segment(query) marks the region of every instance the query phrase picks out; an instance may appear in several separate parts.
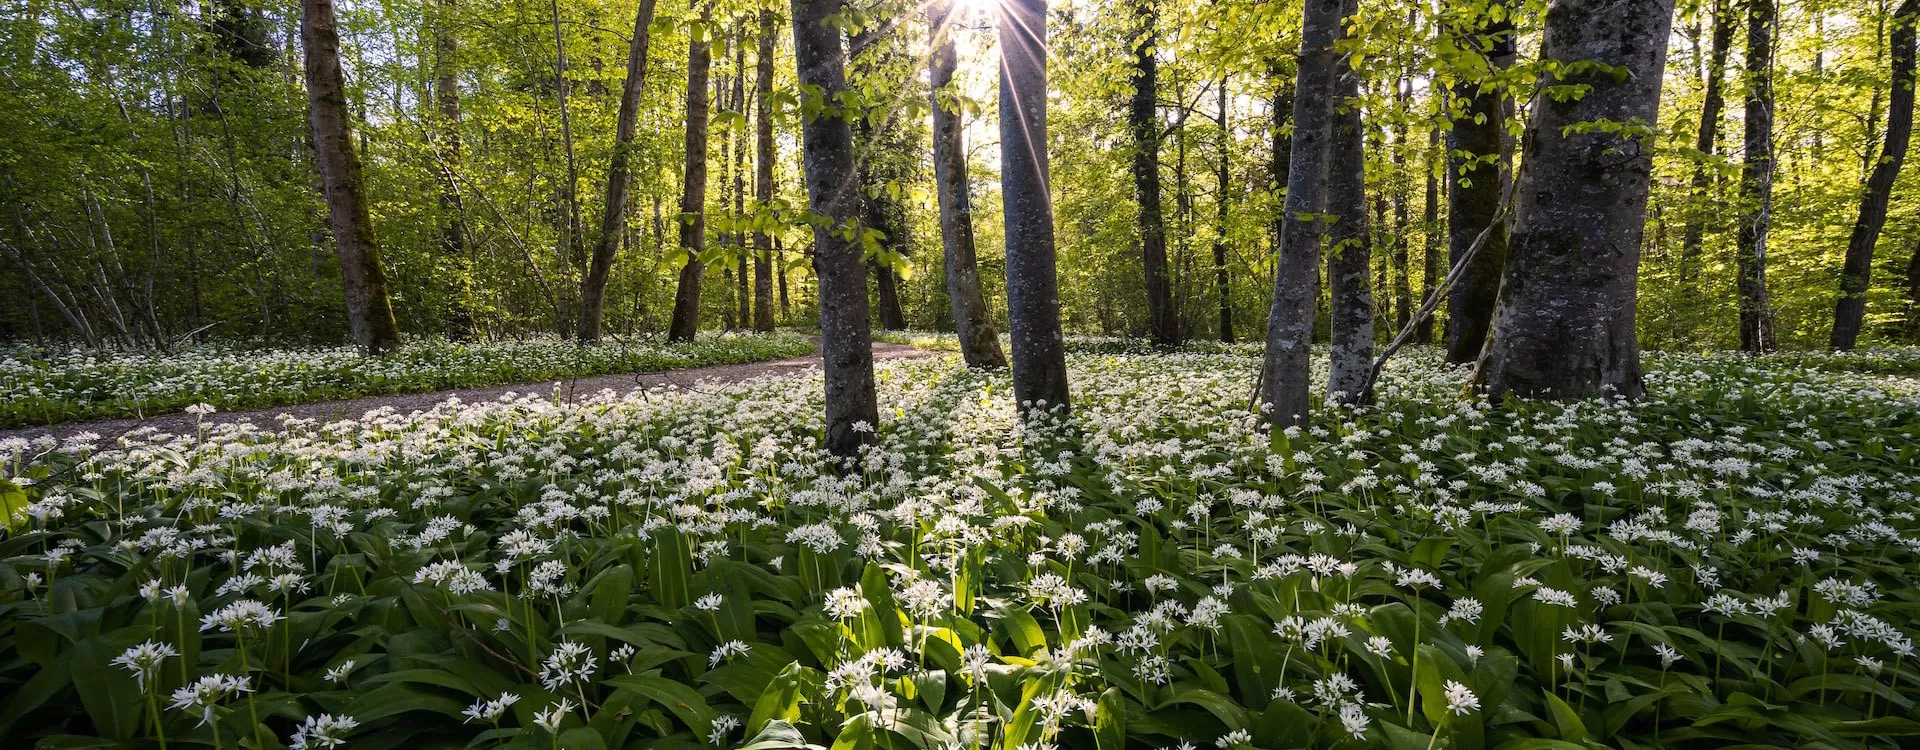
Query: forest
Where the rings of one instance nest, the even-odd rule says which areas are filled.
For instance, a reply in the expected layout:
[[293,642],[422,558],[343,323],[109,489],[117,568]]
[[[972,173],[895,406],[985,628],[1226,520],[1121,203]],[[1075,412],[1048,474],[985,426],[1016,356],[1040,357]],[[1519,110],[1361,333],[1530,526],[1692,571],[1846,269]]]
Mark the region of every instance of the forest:
[[521,750],[1085,750],[1899,748],[1920,744],[1920,663],[1910,663],[1920,596],[1920,186],[1906,163],[1914,126],[1919,0],[0,0],[0,746],[11,748],[515,748]]

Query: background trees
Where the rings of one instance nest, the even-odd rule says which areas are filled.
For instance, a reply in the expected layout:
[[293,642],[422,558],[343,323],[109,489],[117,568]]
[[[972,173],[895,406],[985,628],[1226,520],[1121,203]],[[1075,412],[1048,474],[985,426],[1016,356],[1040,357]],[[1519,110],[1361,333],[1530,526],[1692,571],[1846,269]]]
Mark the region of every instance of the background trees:
[[[679,308],[709,325],[809,324],[817,315],[799,150],[802,89],[789,64],[788,8],[752,0],[662,4],[645,27],[652,75],[629,77],[638,2],[603,0],[364,0],[338,7],[344,110],[399,332],[463,336],[588,333],[591,301],[599,298],[604,336],[667,331],[688,244],[707,248],[693,257],[737,283],[706,283]],[[0,19],[0,133],[0,295],[0,335],[159,347],[193,336],[249,336],[334,343],[350,336],[344,285],[309,127],[299,3],[283,0],[208,6],[93,1],[31,4]],[[1637,339],[1646,347],[1739,347],[1740,267],[1756,245],[1740,172],[1760,150],[1749,147],[1748,82],[1761,70],[1771,84],[1770,185],[1765,268],[1772,336],[1782,348],[1844,344],[1836,328],[1869,345],[1920,337],[1908,270],[1920,240],[1915,178],[1894,161],[1909,90],[1894,81],[1907,31],[1898,2],[1783,0],[1772,4],[1771,64],[1760,65],[1748,0],[1681,3],[1651,141],[1652,175],[1638,279]],[[1276,268],[1289,153],[1302,6],[1246,0],[1159,0],[1124,3],[1057,2],[1049,10],[1048,157],[1062,329],[1070,332],[1192,338],[1262,337]],[[1464,0],[1421,6],[1364,0],[1353,9],[1364,144],[1369,288],[1395,330],[1491,218],[1507,149],[1525,122],[1539,58],[1544,19],[1534,5]],[[934,46],[916,4],[888,1],[847,6],[869,43],[855,51],[849,95],[861,98],[874,137],[855,139],[878,249],[864,254],[875,321],[924,330],[958,327],[943,236],[928,65]],[[961,141],[984,321],[1007,331],[1000,119],[992,104],[1000,49],[986,7],[961,2],[952,13],[953,76],[941,89]],[[1457,362],[1477,358],[1503,235],[1495,232],[1433,326]],[[688,202],[689,47],[716,39],[731,47],[713,58],[706,86],[715,188]],[[1143,248],[1158,211],[1165,283],[1150,291]],[[621,103],[630,80],[639,86],[630,139],[621,146]],[[1150,169],[1137,169],[1140,137],[1158,139]],[[1329,315],[1316,314],[1307,338],[1329,341]],[[1153,96],[1129,81],[1151,64]],[[1876,232],[1870,220],[1879,194],[1887,208]],[[616,154],[626,157],[626,179],[612,179]],[[1142,203],[1147,176],[1161,194]],[[627,192],[608,209],[606,187]],[[1313,306],[1332,304],[1323,282]]]

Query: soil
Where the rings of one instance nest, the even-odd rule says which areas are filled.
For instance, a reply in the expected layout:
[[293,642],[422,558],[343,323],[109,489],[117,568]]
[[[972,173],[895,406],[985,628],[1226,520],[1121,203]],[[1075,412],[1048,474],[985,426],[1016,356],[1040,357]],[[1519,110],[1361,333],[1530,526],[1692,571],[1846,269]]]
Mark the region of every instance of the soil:
[[[701,384],[731,383],[761,377],[797,374],[821,366],[818,350],[814,354],[796,358],[653,372],[606,375],[567,380],[520,383],[409,394],[399,394],[214,413],[204,418],[206,425],[249,421],[264,431],[278,430],[282,414],[305,419],[327,421],[356,418],[375,409],[390,408],[401,414],[424,411],[454,396],[467,403],[497,399],[505,394],[552,393],[558,386],[562,399],[583,399],[608,388],[622,394],[657,388],[691,388]],[[194,432],[198,420],[192,415],[181,412],[144,417],[63,423],[58,425],[0,430],[0,439],[15,437],[34,438],[47,435],[64,438],[91,432],[109,440],[142,427],[177,434]],[[935,352],[875,341],[872,345],[875,362],[940,356]]]

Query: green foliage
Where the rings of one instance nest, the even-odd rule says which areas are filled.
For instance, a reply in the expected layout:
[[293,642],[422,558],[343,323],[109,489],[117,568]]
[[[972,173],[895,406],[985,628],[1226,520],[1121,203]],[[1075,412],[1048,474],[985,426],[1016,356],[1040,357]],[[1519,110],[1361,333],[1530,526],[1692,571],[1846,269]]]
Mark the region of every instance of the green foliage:
[[0,427],[55,423],[92,418],[151,415],[178,411],[200,403],[221,409],[241,409],[370,396],[760,361],[804,355],[814,348],[800,335],[724,334],[704,336],[689,344],[672,344],[658,338],[607,341],[589,347],[550,337],[480,343],[429,339],[411,342],[388,356],[368,357],[349,347],[326,349],[265,349],[208,345],[168,355],[135,352],[49,351],[20,346],[0,351]]
[[1356,412],[1317,411],[1315,422],[1272,443],[1243,404],[1256,357],[1230,350],[1157,353],[1087,339],[1070,357],[1078,408],[1071,422],[1019,426],[1004,376],[959,370],[952,361],[892,364],[879,377],[888,411],[870,464],[841,474],[819,450],[819,380],[787,378],[584,403],[492,402],[274,435],[215,425],[206,437],[137,437],[122,445],[0,443],[28,506],[0,545],[0,739],[52,748],[157,743],[234,746],[344,739],[346,746],[936,750],[953,747],[1117,749],[1212,743],[1216,747],[1562,748],[1709,745],[1901,747],[1919,735],[1911,639],[1917,396],[1910,381],[1857,372],[1915,358],[1905,351],[1799,360],[1653,355],[1645,400],[1492,405],[1456,399],[1464,374],[1419,348],[1389,370],[1379,403]]

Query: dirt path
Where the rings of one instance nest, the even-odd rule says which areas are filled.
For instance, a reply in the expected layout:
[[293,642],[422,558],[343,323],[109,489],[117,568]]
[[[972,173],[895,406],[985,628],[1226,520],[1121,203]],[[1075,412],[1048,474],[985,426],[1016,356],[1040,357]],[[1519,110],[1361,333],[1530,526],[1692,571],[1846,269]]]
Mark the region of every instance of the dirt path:
[[[511,384],[408,394],[400,394],[223,412],[207,416],[206,423],[251,422],[264,430],[278,429],[280,414],[327,421],[354,418],[374,409],[389,407],[402,414],[425,410],[454,396],[466,402],[490,401],[508,393],[551,393],[558,381],[563,398],[583,398],[609,388],[623,394],[645,389],[690,387],[700,382],[729,383],[764,376],[794,374],[820,366],[819,351],[811,355],[788,359],[652,372],[595,376],[570,380]],[[52,435],[63,438],[87,431],[110,439],[139,428],[152,427],[162,432],[185,433],[195,430],[196,418],[182,412],[147,417],[75,422],[56,425],[0,430],[0,438]],[[931,357],[939,353],[877,341],[871,345],[876,362]]]

